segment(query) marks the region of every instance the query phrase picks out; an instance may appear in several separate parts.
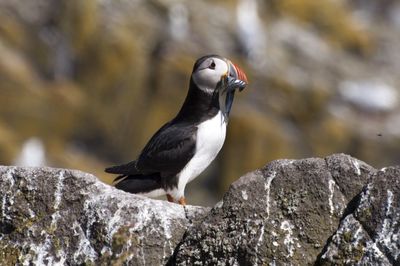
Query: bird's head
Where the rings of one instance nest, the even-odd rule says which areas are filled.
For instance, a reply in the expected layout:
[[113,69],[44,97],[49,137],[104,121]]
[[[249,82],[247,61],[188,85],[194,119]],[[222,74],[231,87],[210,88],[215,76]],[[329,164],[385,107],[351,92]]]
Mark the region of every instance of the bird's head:
[[236,89],[243,90],[248,83],[245,73],[237,66],[227,59],[217,55],[208,55],[197,60],[194,66],[192,76],[193,82],[196,84],[197,88],[208,94],[213,95],[218,94],[219,102],[219,107],[226,117],[228,116],[233,102],[234,94]]

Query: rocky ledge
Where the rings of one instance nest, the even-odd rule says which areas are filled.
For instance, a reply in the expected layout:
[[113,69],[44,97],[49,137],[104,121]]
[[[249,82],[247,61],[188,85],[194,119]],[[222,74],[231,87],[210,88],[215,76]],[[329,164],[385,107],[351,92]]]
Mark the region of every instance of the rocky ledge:
[[149,199],[119,191],[100,182],[92,175],[74,170],[43,168],[0,167],[0,261],[5,265],[21,264],[54,265],[98,264],[113,265],[278,265],[286,264],[301,265],[309,264],[326,265],[349,264],[400,265],[400,167],[389,167],[377,170],[363,162],[346,155],[340,154],[323,158],[314,158],[299,160],[278,160],[244,176],[232,184],[220,203],[213,208],[190,206],[184,207],[163,201]]

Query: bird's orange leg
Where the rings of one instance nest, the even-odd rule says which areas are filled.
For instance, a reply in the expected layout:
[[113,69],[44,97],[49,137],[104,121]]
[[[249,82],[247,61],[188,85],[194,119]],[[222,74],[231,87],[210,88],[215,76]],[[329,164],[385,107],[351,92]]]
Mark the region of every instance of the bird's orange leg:
[[170,202],[174,202],[174,198],[169,194],[165,195],[167,196],[167,200]]
[[186,201],[185,197],[181,197],[178,201],[179,204],[182,205],[186,205]]

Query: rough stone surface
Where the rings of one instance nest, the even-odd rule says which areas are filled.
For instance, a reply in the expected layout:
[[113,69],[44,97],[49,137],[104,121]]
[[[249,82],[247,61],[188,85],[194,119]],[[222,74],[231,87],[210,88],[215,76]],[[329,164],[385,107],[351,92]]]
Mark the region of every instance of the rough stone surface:
[[100,182],[92,175],[77,171],[47,168],[30,168],[0,167],[0,257],[1,265],[9,265],[34,263],[38,265],[68,264],[72,265],[102,263],[107,265],[125,262],[134,265],[156,265],[165,264],[173,252],[190,223],[204,213],[207,208],[189,206],[185,209],[179,205],[129,194],[113,188]]
[[[324,159],[316,158],[300,160],[280,160],[272,162],[265,167],[242,177],[230,187],[219,207],[214,207],[201,224],[190,228],[174,256],[174,262],[180,265],[207,265],[211,264],[244,265],[288,264],[297,265],[319,264],[336,265],[363,263],[388,265],[398,263],[399,243],[398,209],[400,192],[398,185],[400,181],[400,168],[389,168],[383,173],[352,157],[345,155],[333,155]],[[392,194],[380,192],[386,190],[374,184],[377,182],[391,187]],[[363,223],[363,218],[366,224],[370,223],[369,232],[361,229],[359,220]],[[375,188],[374,195],[369,191]]]
[[124,193],[99,182],[94,176],[77,171],[63,169],[0,167],[0,260],[6,265],[35,263],[39,265],[65,264],[142,265],[265,265],[273,264],[280,265],[400,265],[400,167],[390,167],[378,170],[348,155],[338,154],[323,159],[283,160],[273,161],[263,168],[247,174],[232,184],[220,203],[211,209],[191,206],[183,207],[178,205]]
[[385,168],[375,173],[368,184],[357,198],[357,204],[343,220],[340,224],[339,228],[328,244],[326,249],[319,261],[329,265],[337,265],[344,261],[348,264],[353,264],[358,263],[362,265],[400,265],[400,168],[389,167],[391,168]]

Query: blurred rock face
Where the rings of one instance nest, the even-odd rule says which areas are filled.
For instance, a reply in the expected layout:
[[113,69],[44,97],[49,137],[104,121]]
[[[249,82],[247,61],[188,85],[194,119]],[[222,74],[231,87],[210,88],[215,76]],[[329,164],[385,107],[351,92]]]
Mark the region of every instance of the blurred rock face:
[[[155,131],[178,111],[186,94],[191,70],[195,59],[204,54],[217,53],[230,58],[245,69],[250,81],[250,87],[238,96],[233,109],[226,143],[216,165],[196,184],[218,187],[215,193],[221,193],[235,177],[261,165],[267,160],[285,157],[323,156],[333,152],[346,152],[377,166],[399,162],[400,136],[399,78],[400,60],[398,49],[400,40],[398,16],[400,5],[394,1],[375,2],[366,0],[352,1],[273,0],[267,1],[246,0],[230,1],[121,1],[79,0],[59,1],[42,0],[22,1],[8,1],[0,0],[0,163],[9,164],[17,156],[22,142],[34,135],[43,140],[49,165],[77,168],[95,173],[106,179],[101,169],[108,163],[132,160]],[[205,196],[199,196],[197,203],[203,203]]]

